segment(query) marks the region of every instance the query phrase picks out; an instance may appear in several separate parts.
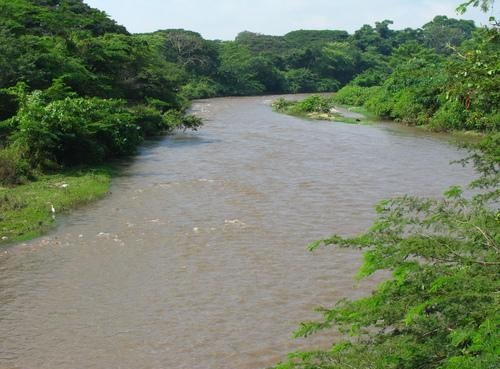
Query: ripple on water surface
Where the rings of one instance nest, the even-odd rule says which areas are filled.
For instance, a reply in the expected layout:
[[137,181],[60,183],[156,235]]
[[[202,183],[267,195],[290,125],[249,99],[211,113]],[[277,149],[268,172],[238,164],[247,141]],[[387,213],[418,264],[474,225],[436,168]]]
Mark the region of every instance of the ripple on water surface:
[[330,342],[332,338],[319,336],[304,342],[290,337],[300,321],[315,318],[312,307],[331,304],[343,297],[356,298],[369,292],[371,283],[355,284],[352,279],[361,259],[354,251],[329,249],[308,253],[307,243],[334,233],[353,234],[367,228],[373,218],[373,204],[380,199],[404,193],[437,196],[449,185],[468,183],[471,172],[448,163],[464,155],[441,138],[387,125],[369,126],[307,121],[271,112],[268,97],[216,99],[198,102],[193,108],[208,122],[199,133],[185,133],[146,144],[139,155],[114,182],[111,195],[103,201],[77,211],[63,220],[59,228],[46,237],[8,249],[0,257],[0,368],[46,369],[229,368],[253,369],[268,366],[284,358],[289,351]]

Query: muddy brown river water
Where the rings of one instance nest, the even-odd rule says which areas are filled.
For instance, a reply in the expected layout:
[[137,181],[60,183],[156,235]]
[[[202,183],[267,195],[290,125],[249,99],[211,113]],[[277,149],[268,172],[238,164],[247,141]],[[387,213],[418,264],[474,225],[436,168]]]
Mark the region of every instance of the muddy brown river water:
[[212,99],[196,103],[193,109],[207,121],[200,133],[182,133],[145,145],[135,160],[124,167],[122,174],[114,180],[111,196],[60,219],[59,228],[42,238],[3,250],[0,256],[0,369],[255,369],[265,367],[285,358],[287,352],[313,345],[321,346],[335,338],[333,331],[307,340],[294,340],[291,334],[300,321],[315,318],[314,306],[331,304],[343,297],[356,298],[369,292],[373,281],[357,284],[352,280],[361,259],[356,251],[327,249],[309,253],[307,243],[334,233],[350,235],[364,230],[373,221],[373,204],[380,199],[406,193],[435,196],[451,185],[469,183],[473,172],[448,163],[465,155],[443,137],[427,134],[392,124],[358,125],[309,121],[271,112],[270,97]]

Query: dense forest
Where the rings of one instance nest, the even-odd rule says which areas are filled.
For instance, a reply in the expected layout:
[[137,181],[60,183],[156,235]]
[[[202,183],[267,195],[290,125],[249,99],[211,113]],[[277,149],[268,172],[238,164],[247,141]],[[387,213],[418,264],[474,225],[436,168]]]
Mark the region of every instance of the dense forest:
[[[277,110],[300,113],[315,112],[327,112],[337,104],[361,106],[374,115],[413,125],[423,126],[440,131],[464,130],[486,132],[498,132],[500,117],[498,109],[500,79],[498,72],[500,66],[498,58],[500,47],[498,27],[488,29],[470,29],[471,33],[458,45],[454,45],[451,37],[444,42],[435,43],[438,37],[428,38],[428,45],[411,41],[402,45],[386,58],[357,75],[333,96],[329,98],[312,97],[297,105],[282,100],[275,106]],[[438,17],[434,20],[433,28],[439,22],[443,22],[443,17]]]

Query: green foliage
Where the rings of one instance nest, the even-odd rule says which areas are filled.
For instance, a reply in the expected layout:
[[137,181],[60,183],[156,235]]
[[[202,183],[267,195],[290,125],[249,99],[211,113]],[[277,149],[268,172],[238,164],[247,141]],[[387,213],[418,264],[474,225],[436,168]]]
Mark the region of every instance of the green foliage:
[[311,113],[316,114],[320,114],[329,113],[333,106],[333,102],[331,98],[318,95],[312,95],[304,99],[296,101],[288,100],[281,98],[273,102],[272,106],[276,111],[288,114],[297,115],[304,115],[309,116]]
[[235,40],[238,43],[246,46],[250,50],[254,53],[267,53],[271,52],[284,53],[289,47],[287,40],[283,37],[277,36],[272,36],[245,31],[238,34]]
[[144,137],[151,137],[171,130],[165,123],[164,114],[159,110],[151,106],[147,105],[140,105],[136,106],[135,105],[131,111],[134,117],[133,121],[136,126],[140,127],[140,131]]
[[[202,122],[189,116],[174,124],[169,119],[168,110],[184,110],[190,97],[178,93],[190,73],[217,69],[217,51],[215,46],[193,33],[177,31],[164,32],[154,35],[132,36],[102,12],[91,8],[79,0],[30,1],[20,0],[6,1],[0,0],[0,123],[0,184],[14,184],[24,182],[34,171],[58,169],[62,167],[101,162],[108,159],[132,154],[144,137],[170,131],[178,127],[197,129]],[[213,60],[215,64],[206,64]]]
[[321,113],[328,112],[332,106],[331,101],[318,95],[314,95],[298,102],[294,107],[294,111],[304,113],[319,112]]
[[298,49],[303,47],[304,45],[308,45],[313,48],[321,48],[322,46],[332,42],[342,42],[346,41],[349,37],[348,32],[339,30],[296,30],[288,33],[283,37],[287,43]]
[[428,124],[434,129],[443,130],[461,129],[483,131],[494,131],[498,129],[499,73],[500,65],[497,57],[500,47],[497,28],[477,31],[472,39],[466,42],[446,60],[426,50],[415,51],[412,47],[411,52],[404,44],[398,51],[397,58],[402,59],[375,95],[366,101],[365,106],[377,115],[384,116],[417,125]]
[[366,70],[356,76],[350,83],[350,85],[365,87],[370,87],[379,86],[383,84],[386,78],[390,75],[391,71],[386,67],[374,67]]
[[137,106],[130,109],[123,100],[110,99],[67,97],[61,100],[48,101],[45,93],[37,91],[24,97],[19,112],[9,121],[13,131],[10,137],[11,146],[19,149],[34,168],[52,168],[60,166],[101,163],[106,159],[133,154],[138,146],[145,137],[173,131],[178,128],[196,130],[201,124],[200,119],[185,115],[179,111],[171,110],[164,113],[150,106]]
[[[352,34],[337,30],[313,31],[303,30],[291,32],[283,36],[271,36],[242,31],[233,42],[204,40],[199,33],[178,29],[163,30],[152,33],[131,35],[102,12],[88,6],[81,0],[0,0],[0,150],[7,147],[20,154],[20,168],[24,167],[21,157],[35,168],[48,168],[100,161],[133,153],[137,144],[145,137],[178,128],[199,128],[199,118],[181,116],[191,99],[216,96],[335,91],[348,84],[335,98],[338,103],[363,105],[376,114],[412,124],[429,124],[436,129],[465,129],[495,131],[498,124],[498,37],[496,28],[478,32],[471,38],[473,22],[437,17],[420,29],[392,30],[390,19],[364,26]],[[321,99],[316,102],[308,101],[287,107],[297,113],[322,113],[333,102]],[[491,5],[492,1],[472,1],[467,5]],[[15,155],[4,153],[11,163]]]
[[426,46],[433,48],[439,53],[450,54],[452,53],[452,48],[460,46],[465,40],[469,39],[476,28],[473,21],[450,19],[445,16],[436,16],[432,21],[422,26],[424,42]]
[[[334,101],[341,104],[363,106],[369,111],[379,116],[414,125],[425,125],[435,130],[470,130],[492,132],[498,130],[499,118],[498,102],[500,98],[499,64],[498,57],[500,47],[497,27],[477,31],[448,57],[443,56],[444,51],[436,47],[437,51],[413,40],[400,45],[389,58],[375,59],[371,52],[362,54],[350,51],[346,44],[328,44],[324,49],[332,64],[340,71],[345,66],[344,73],[353,73],[347,70],[357,63],[372,66],[358,75],[335,95]],[[462,34],[460,41],[469,35],[473,25],[469,22],[452,20],[445,17],[436,17],[434,21],[426,25],[423,33],[439,37],[438,30],[447,34],[460,26]],[[307,69],[298,74],[297,83],[292,78],[288,83],[291,92],[308,91],[301,84],[313,79],[314,75],[305,77]],[[371,37],[375,37],[376,30],[370,30]],[[296,69],[287,72],[295,76]],[[364,32],[369,32],[366,26]]]
[[499,129],[500,74],[500,61],[498,57],[500,50],[500,36],[498,28],[480,30],[475,33],[474,38],[464,43],[462,47],[454,54],[448,66],[448,84],[446,94],[446,99],[460,102],[467,113],[467,119],[464,123],[468,129],[487,131],[495,131]]
[[23,153],[18,148],[10,147],[6,149],[0,150],[0,186],[10,186],[25,183],[33,177],[33,171],[27,160],[23,157]]
[[443,131],[456,130],[464,128],[464,124],[467,120],[467,111],[463,107],[461,103],[455,100],[446,100],[440,107],[433,116],[431,120],[431,127],[436,130]]
[[[437,109],[439,105],[438,97],[442,90],[445,83],[446,75],[435,72],[444,68],[442,59],[435,54],[427,50],[422,50],[406,61],[399,64],[391,75],[386,80],[378,92],[384,98],[380,99],[374,97],[367,102],[367,106],[374,111],[385,111],[385,116],[405,122],[419,125],[428,123],[429,118]],[[377,107],[378,100],[383,102],[383,107]]]
[[366,102],[372,95],[376,94],[379,89],[378,86],[367,88],[354,85],[349,85],[344,87],[339,91],[335,94],[333,98],[335,102],[346,105],[357,106],[363,106]]
[[46,1],[38,0],[34,1],[22,0],[2,0],[0,3],[0,14],[2,14],[2,18],[0,18],[0,28],[4,28],[17,35],[22,34],[30,34],[38,36],[65,36],[75,30],[84,30],[96,36],[106,33],[127,33],[124,27],[118,25],[103,12],[90,7],[79,0],[68,0]]
[[256,78],[256,72],[251,65],[252,55],[250,51],[246,46],[230,42],[224,42],[219,44],[219,53],[221,60],[221,64],[218,73],[218,79],[222,85],[224,95],[251,95],[263,93],[266,87]]
[[180,93],[184,97],[189,100],[206,98],[213,97],[219,95],[222,86],[207,78],[203,78],[205,79],[193,80],[182,86]]
[[293,69],[288,71],[283,74],[285,80],[286,90],[287,92],[294,93],[313,92],[315,89],[315,85],[317,80],[317,76],[312,72],[308,69],[304,68],[297,69]]
[[491,8],[492,8],[494,4],[494,0],[469,0],[459,5],[457,9],[458,12],[462,14],[465,13],[470,6],[476,7],[480,7],[482,11],[486,12],[487,11]]
[[[0,1],[3,18],[0,24],[0,88],[10,87],[21,81],[26,82],[31,90],[48,88],[57,80],[82,97],[118,98],[141,104],[150,99],[164,101],[169,108],[183,109],[189,99],[225,95],[240,95],[287,92],[314,92],[335,91],[353,79],[356,85],[369,87],[382,84],[391,71],[387,60],[400,45],[413,41],[419,46],[433,44],[435,40],[442,46],[447,42],[456,45],[469,36],[472,23],[440,17],[424,26],[423,30],[390,30],[391,20],[377,21],[374,27],[366,25],[351,35],[344,31],[335,30],[315,31],[302,30],[291,32],[283,36],[270,36],[245,31],[239,34],[234,42],[206,41],[198,33],[179,29],[163,30],[148,34],[130,35],[102,12],[89,7],[80,0],[38,1]],[[0,107],[3,100],[0,95]]]
[[273,108],[277,111],[280,112],[286,112],[288,109],[290,107],[296,104],[294,103],[296,102],[283,98],[279,98],[272,103]]
[[195,115],[187,115],[179,111],[171,110],[164,115],[164,123],[168,129],[172,130],[177,129],[185,129],[183,130],[190,129],[196,131],[202,124],[202,119]]
[[334,79],[330,79],[324,78],[319,80],[316,84],[316,88],[317,92],[334,92],[339,90],[340,86],[340,82]]
[[392,271],[392,277],[378,286],[371,296],[355,301],[342,300],[335,307],[317,309],[324,316],[320,321],[303,323],[296,336],[306,336],[334,327],[346,335],[345,341],[335,344],[331,350],[292,354],[290,361],[275,367],[280,369],[303,368],[399,368],[495,368],[498,363],[500,336],[498,328],[500,317],[498,310],[500,286],[500,228],[498,214],[500,154],[497,134],[482,144],[482,151],[475,151],[469,160],[473,160],[482,177],[471,185],[478,192],[473,198],[465,197],[461,188],[455,186],[449,189],[440,200],[407,196],[383,201],[376,206],[378,217],[373,226],[364,234],[351,238],[336,236],[310,245],[312,249],[325,245],[359,248],[365,251],[364,263],[359,273],[360,279],[382,270]]
[[123,101],[113,100],[74,98],[68,98],[45,104],[42,93],[36,92],[27,97],[16,116],[11,119],[16,129],[12,136],[12,144],[25,150],[27,156],[34,167],[49,167],[55,165],[69,165],[101,162],[107,158],[132,154],[142,139],[141,128],[134,123],[134,118]]
[[361,52],[355,48],[354,48],[347,42],[334,42],[326,45],[322,50],[323,57],[321,62],[325,65],[322,73],[344,84],[351,80],[361,68],[360,66],[361,62]]

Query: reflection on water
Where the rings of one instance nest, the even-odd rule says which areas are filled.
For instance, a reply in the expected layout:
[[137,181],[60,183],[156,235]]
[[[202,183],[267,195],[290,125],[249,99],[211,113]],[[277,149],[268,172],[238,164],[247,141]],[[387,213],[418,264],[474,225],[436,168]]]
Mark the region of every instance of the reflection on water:
[[140,156],[115,181],[109,198],[77,211],[63,220],[61,226],[48,236],[4,251],[0,258],[0,368],[94,369],[183,368],[261,368],[282,360],[287,352],[314,344],[320,346],[332,341],[333,332],[304,341],[291,339],[291,334],[301,320],[316,318],[311,308],[321,304],[330,305],[342,297],[356,298],[369,292],[371,283],[355,284],[352,279],[361,259],[355,251],[327,249],[310,254],[305,247],[310,241],[336,233],[348,235],[363,231],[373,219],[373,204],[379,199],[405,193],[435,196],[450,185],[468,183],[471,172],[448,164],[463,155],[441,138],[387,125],[369,126],[307,121],[270,112],[269,97],[212,99],[195,104],[194,110],[208,121],[200,133],[184,133],[145,145]]

